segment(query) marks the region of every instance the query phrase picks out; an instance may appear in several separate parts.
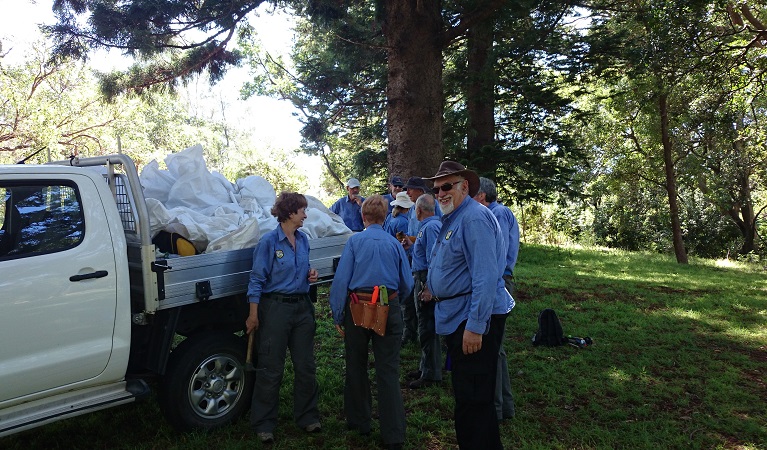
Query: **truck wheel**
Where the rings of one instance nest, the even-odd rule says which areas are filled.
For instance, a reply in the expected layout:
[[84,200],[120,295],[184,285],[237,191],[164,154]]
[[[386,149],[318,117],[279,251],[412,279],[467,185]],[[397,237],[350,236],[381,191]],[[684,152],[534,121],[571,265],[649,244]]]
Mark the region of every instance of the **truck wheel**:
[[160,408],[171,425],[181,431],[189,431],[195,429],[212,429],[231,423],[240,417],[250,406],[254,379],[253,374],[245,370],[246,343],[244,339],[232,334],[217,333],[192,336],[181,342],[171,354],[165,376],[161,380],[160,389],[158,393]]

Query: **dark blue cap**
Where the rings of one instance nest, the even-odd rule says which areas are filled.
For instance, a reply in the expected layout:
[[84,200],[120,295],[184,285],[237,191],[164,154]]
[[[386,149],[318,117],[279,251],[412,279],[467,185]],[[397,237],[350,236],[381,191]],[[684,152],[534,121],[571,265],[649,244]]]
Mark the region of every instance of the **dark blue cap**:
[[424,180],[420,177],[411,177],[405,185],[404,188],[407,189],[420,189],[425,193],[429,191]]
[[397,176],[393,176],[390,181],[390,184],[396,186],[402,187],[404,186],[404,182],[401,177]]

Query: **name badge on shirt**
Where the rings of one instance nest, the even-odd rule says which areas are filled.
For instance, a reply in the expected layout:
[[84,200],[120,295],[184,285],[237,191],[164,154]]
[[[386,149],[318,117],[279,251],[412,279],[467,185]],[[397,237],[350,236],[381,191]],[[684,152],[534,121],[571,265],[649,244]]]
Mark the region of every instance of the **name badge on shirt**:
[[421,239],[420,238],[422,237],[423,233],[423,231],[419,231],[419,234],[418,232],[417,238]]
[[276,250],[275,252],[275,256],[279,259],[283,258],[284,254],[285,253],[281,250]]
[[445,236],[445,240],[449,240],[451,237],[453,233],[453,230],[449,230],[446,234]]

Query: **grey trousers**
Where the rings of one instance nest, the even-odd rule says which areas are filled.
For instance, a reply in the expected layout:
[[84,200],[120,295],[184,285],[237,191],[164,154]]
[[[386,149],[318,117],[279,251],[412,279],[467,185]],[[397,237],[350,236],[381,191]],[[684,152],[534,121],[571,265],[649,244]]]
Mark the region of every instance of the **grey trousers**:
[[503,419],[512,418],[515,414],[515,406],[510,384],[510,378],[507,357],[505,350],[505,326],[502,334],[498,360],[495,393],[495,400],[494,400],[497,416],[499,421]]
[[416,309],[414,298],[414,293],[410,292],[407,296],[401,299],[401,303],[402,315],[404,323],[404,330],[402,336],[402,343],[414,342],[418,342],[418,325]]
[[371,387],[368,373],[368,350],[371,340],[374,357],[380,431],[385,444],[396,444],[404,442],[406,421],[399,381],[400,373],[400,347],[403,329],[403,321],[398,298],[390,301],[390,306],[385,334],[381,336],[370,330],[354,325],[348,303],[345,308],[344,326],[345,336],[346,377],[344,389],[344,407],[348,428],[364,433],[371,432],[372,405]]
[[[496,383],[495,398],[495,404],[498,420],[508,419],[514,417],[515,413],[515,408],[513,396],[510,383],[510,379],[507,356],[505,349],[505,320],[504,325],[499,352]],[[514,288],[513,278],[510,276],[504,276],[505,287],[510,294],[513,294]]]
[[295,374],[293,389],[293,413],[296,424],[303,428],[311,424],[319,422],[318,399],[318,386],[316,380],[316,365],[313,351],[316,326],[314,308],[308,298],[293,304],[263,297],[258,308],[259,324],[257,349],[258,355],[255,385],[249,421],[256,432],[273,432],[277,424],[279,393],[284,371],[287,350],[289,347]]
[[[434,312],[436,303],[433,301],[427,302],[423,302],[416,297],[415,300],[416,312],[418,320],[418,335],[421,352],[421,357],[419,365],[419,369],[422,373],[421,377],[427,380],[442,381],[442,353],[441,349],[440,336],[436,333]],[[416,296],[422,290],[425,279],[421,280],[418,274],[414,274],[414,291]]]

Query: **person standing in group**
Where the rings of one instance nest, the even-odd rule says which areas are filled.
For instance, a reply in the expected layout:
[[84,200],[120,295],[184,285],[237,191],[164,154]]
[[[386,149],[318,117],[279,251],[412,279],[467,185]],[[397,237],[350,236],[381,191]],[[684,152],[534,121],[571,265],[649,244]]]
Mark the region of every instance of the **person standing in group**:
[[405,192],[401,192],[397,194],[397,198],[389,203],[393,208],[385,221],[383,227],[385,231],[396,237],[398,233],[407,234],[408,222],[407,214],[409,210],[413,205],[413,203]]
[[398,193],[403,191],[404,184],[403,179],[399,176],[392,176],[389,183],[389,192],[383,196],[385,200],[389,203],[388,210],[388,214],[391,214],[393,209],[391,202],[395,200]]
[[[413,176],[409,178],[404,188],[413,205],[407,212],[407,216],[408,224],[406,233],[408,241],[400,240],[405,248],[409,260],[412,256],[412,245],[420,227],[420,223],[416,217],[414,204],[420,196],[427,192],[428,188],[422,178]],[[402,302],[402,310],[405,326],[402,342],[403,347],[411,342],[418,342],[418,324],[414,294],[410,293]]]
[[[433,383],[442,381],[442,358],[440,338],[435,329],[435,322],[434,313],[435,303],[426,285],[429,264],[432,258],[432,251],[442,225],[440,220],[435,214],[435,200],[431,194],[423,194],[416,200],[415,209],[420,225],[415,241],[412,246],[412,268],[414,280],[414,291],[416,311],[418,322],[418,338],[421,349],[421,356],[418,370],[408,373],[408,377],[414,380],[407,385],[412,389],[418,389]],[[406,248],[410,245],[403,243]]]
[[343,220],[346,226],[351,230],[356,232],[360,231],[364,228],[361,215],[361,206],[365,199],[359,195],[360,189],[360,183],[358,179],[350,177],[346,184],[347,195],[337,200],[330,208],[332,212],[340,216]]
[[307,199],[301,194],[283,192],[277,199],[271,211],[279,223],[278,227],[263,235],[254,250],[253,263],[247,295],[251,311],[245,322],[247,334],[257,333],[257,371],[251,409],[250,422],[262,443],[274,442],[274,430],[277,424],[279,395],[283,375],[287,349],[289,348],[295,374],[293,390],[293,414],[296,424],[307,432],[319,432],[321,428],[317,404],[319,391],[316,379],[316,365],[313,351],[316,326],[314,308],[309,296],[309,285],[319,279],[317,270],[310,268],[308,237],[298,230],[306,218]]
[[[497,188],[493,181],[484,177],[480,177],[480,188],[474,199],[491,211],[496,218],[507,243],[506,263],[503,275],[505,286],[509,294],[513,294],[513,270],[517,259],[519,247],[519,228],[517,220],[510,209],[497,202]],[[504,344],[505,328],[504,326],[499,354],[496,383],[495,404],[497,416],[499,421],[506,419],[513,418],[515,414],[515,407],[511,388],[507,356]],[[499,305],[501,310],[494,310],[492,314],[508,314],[514,306],[513,296],[509,305]]]
[[497,221],[490,211],[472,199],[479,189],[479,178],[476,173],[453,161],[443,161],[435,176],[429,179],[433,182],[433,190],[442,213],[442,227],[435,245],[427,279],[427,286],[435,300],[435,327],[438,334],[445,336],[452,367],[451,379],[455,398],[454,418],[457,441],[461,449],[482,450],[502,448],[494,401],[498,355],[506,315],[492,315],[496,305],[510,302],[510,296],[505,288],[502,276],[505,265],[506,243]]
[[[400,346],[403,322],[399,306],[400,294],[412,291],[413,281],[409,263],[402,247],[396,239],[384,231],[381,225],[387,212],[385,199],[379,195],[372,195],[362,204],[362,214],[366,230],[350,237],[345,246],[332,282],[329,299],[335,325],[338,331],[344,338],[346,365],[344,393],[344,407],[348,429],[353,429],[366,436],[371,430],[372,402],[370,382],[368,378],[368,349],[371,342],[374,355],[380,429],[384,442],[389,449],[402,449],[405,437],[405,412],[399,384]],[[388,292],[389,308],[385,332],[382,337],[371,330],[354,325],[350,310],[350,293],[361,296],[369,296],[376,286],[385,286]]]

